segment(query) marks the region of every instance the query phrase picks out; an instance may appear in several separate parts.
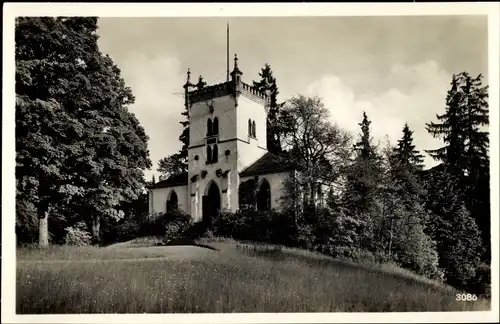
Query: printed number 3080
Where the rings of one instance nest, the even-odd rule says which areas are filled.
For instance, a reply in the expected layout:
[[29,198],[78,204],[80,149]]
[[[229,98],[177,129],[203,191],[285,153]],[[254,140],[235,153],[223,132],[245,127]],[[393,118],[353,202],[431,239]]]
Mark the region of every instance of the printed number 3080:
[[478,299],[476,295],[474,294],[456,294],[456,301],[476,301]]

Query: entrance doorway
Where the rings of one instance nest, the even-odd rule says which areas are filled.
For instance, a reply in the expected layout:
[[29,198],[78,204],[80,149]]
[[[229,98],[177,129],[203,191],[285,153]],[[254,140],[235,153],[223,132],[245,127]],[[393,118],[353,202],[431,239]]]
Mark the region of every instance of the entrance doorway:
[[221,204],[221,200],[219,188],[213,180],[208,186],[206,191],[206,195],[202,197],[202,207],[203,211],[202,220],[207,226],[211,224],[211,220],[216,216],[220,209]]

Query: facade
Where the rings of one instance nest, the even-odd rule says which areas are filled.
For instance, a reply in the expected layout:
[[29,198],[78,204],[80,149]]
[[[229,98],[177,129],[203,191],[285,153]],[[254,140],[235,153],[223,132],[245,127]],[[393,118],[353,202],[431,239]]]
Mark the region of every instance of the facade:
[[149,187],[149,213],[161,213],[175,207],[191,215],[192,219],[196,222],[212,217],[220,210],[236,211],[240,206],[239,188],[243,184],[252,181],[256,186],[256,194],[255,207],[259,209],[280,209],[281,198],[284,193],[284,182],[295,172],[293,168],[282,161],[279,157],[268,152],[266,147],[267,139],[266,121],[269,104],[269,95],[243,82],[241,78],[242,74],[238,67],[238,60],[235,55],[234,67],[229,81],[199,89],[191,84],[189,70],[185,86],[185,104],[189,112],[189,125],[188,172],[172,176]]

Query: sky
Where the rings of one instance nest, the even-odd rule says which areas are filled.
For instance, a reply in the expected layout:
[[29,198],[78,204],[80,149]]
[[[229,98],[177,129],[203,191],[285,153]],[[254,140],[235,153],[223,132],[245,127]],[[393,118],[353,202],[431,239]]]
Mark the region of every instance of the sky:
[[[394,145],[401,136],[403,126],[406,121],[414,132],[414,141],[418,150],[437,148],[443,143],[426,132],[425,123],[435,120],[436,115],[444,112],[446,95],[453,73],[468,72],[474,76],[481,73],[485,76],[483,84],[488,84],[488,41],[486,16],[448,16],[334,17],[296,17],[148,18],[101,18],[99,22],[99,45],[102,52],[109,54],[121,70],[122,76],[136,97],[136,102],[130,107],[150,138],[148,145],[153,166],[145,175],[148,180],[155,174],[159,159],[179,151],[183,104],[182,87],[186,80],[186,72],[189,67],[195,82],[201,74],[209,85],[224,82],[226,75],[226,22],[230,23],[230,69],[233,65],[232,57],[237,53],[243,81],[249,83],[259,79],[258,74],[265,63],[270,63],[279,89],[278,100],[283,101],[297,94],[321,97],[330,114],[330,120],[357,137],[363,110],[372,122],[371,129],[374,141],[385,145],[387,139]],[[436,163],[425,153],[425,166],[431,166]]]

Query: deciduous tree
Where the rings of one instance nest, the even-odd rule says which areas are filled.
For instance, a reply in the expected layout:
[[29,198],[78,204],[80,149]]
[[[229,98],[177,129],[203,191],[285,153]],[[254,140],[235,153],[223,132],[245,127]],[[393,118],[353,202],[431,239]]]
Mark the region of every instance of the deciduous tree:
[[63,212],[65,220],[82,219],[91,225],[94,243],[98,243],[100,222],[103,217],[120,218],[119,204],[124,201],[136,199],[144,184],[143,170],[151,166],[147,144],[148,138],[135,116],[126,108],[135,101],[132,93],[120,75],[120,71],[110,57],[99,52],[97,41],[97,18],[87,17],[32,17],[16,19],[16,155],[17,205],[32,214],[18,215],[18,222],[36,217],[39,221],[40,245],[47,246],[49,237],[47,226],[52,211]]

